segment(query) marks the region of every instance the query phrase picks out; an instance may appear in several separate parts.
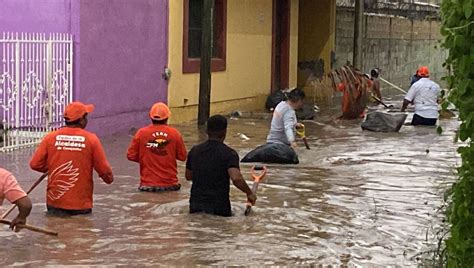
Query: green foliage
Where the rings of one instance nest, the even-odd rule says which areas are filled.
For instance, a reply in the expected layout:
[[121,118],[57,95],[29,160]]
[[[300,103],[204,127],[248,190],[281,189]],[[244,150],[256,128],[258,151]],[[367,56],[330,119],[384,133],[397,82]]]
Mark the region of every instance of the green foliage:
[[445,38],[443,46],[449,50],[449,55],[444,66],[448,69],[450,74],[444,79],[452,89],[448,98],[459,110],[459,116],[461,123],[457,138],[464,142],[466,146],[462,146],[458,150],[462,158],[462,163],[458,170],[459,180],[453,186],[451,192],[452,202],[447,211],[447,216],[451,226],[451,235],[446,241],[448,267],[474,267],[474,13],[474,0],[444,0],[441,7],[442,21],[442,27],[441,32]]

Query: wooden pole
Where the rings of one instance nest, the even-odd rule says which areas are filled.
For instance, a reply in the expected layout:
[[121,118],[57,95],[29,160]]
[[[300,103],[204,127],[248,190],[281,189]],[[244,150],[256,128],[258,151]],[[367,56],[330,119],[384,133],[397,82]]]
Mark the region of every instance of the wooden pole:
[[211,80],[211,63],[213,47],[213,30],[214,12],[215,0],[204,0],[202,15],[202,27],[201,50],[200,75],[199,94],[198,121],[198,125],[204,125],[209,117],[210,115]]
[[362,0],[355,0],[355,5],[354,28],[354,36],[353,59],[353,66],[361,71],[363,67],[362,64],[363,64],[362,59],[362,47],[363,27],[364,1]]
[[[19,224],[18,227],[30,230],[31,231],[37,232],[54,236],[58,236],[58,232],[49,230],[34,226],[26,224]],[[0,223],[3,224],[10,225],[11,223],[11,221],[0,219]]]

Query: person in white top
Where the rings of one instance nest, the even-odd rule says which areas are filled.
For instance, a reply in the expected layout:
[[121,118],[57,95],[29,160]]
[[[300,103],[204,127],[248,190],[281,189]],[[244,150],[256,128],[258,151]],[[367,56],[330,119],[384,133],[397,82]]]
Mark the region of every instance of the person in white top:
[[285,144],[295,148],[297,147],[296,142],[295,130],[303,125],[297,123],[297,119],[295,111],[302,108],[304,104],[305,92],[301,89],[297,88],[288,93],[288,100],[280,102],[276,107],[274,111],[271,123],[271,127],[269,133],[267,137],[267,143]]
[[425,66],[423,66],[418,69],[417,73],[421,78],[411,86],[409,90],[404,99],[401,111],[404,112],[409,104],[415,104],[415,113],[412,121],[412,125],[429,125],[431,126],[436,125],[437,120],[439,115],[438,110],[438,100],[441,90],[440,86],[436,83],[429,79],[429,69]]

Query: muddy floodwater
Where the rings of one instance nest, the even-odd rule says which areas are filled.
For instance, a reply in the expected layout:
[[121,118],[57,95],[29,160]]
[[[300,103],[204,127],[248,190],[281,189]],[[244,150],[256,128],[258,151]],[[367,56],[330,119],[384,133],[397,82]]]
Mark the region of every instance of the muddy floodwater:
[[[188,214],[188,201],[191,184],[184,180],[184,163],[179,164],[179,176],[183,187],[179,192],[161,193],[141,193],[137,191],[139,177],[137,164],[126,160],[125,153],[133,132],[104,137],[102,141],[115,175],[115,183],[108,185],[95,178],[95,204],[92,215],[69,218],[46,217],[45,212],[45,184],[41,184],[31,195],[34,207],[28,223],[59,231],[59,237],[52,237],[23,230],[17,234],[8,231],[5,225],[0,228],[0,266],[11,265],[120,265],[134,266],[155,265],[258,265],[313,264],[344,266],[416,266],[415,255],[428,248],[436,241],[426,232],[440,221],[438,209],[442,205],[444,192],[454,180],[454,170],[460,159],[456,152],[457,144],[453,143],[454,131],[458,124],[455,119],[445,119],[440,122],[444,129],[443,135],[438,135],[435,128],[403,126],[400,133],[377,133],[362,131],[358,120],[341,122],[333,120],[339,112],[337,107],[323,110],[313,122],[304,122],[311,150],[305,150],[303,143],[298,149],[300,165],[269,165],[269,173],[259,188],[257,205],[250,216],[244,217],[245,195],[232,186],[231,199],[235,216],[231,218]],[[239,152],[240,157],[265,141],[270,118],[257,113],[249,118],[230,120],[227,143]],[[24,149],[11,153],[0,153],[0,166],[12,171],[26,190],[41,175],[30,170],[27,165],[34,149]],[[193,124],[177,126],[185,138],[187,149],[204,138]],[[241,169],[250,182],[249,173],[251,165],[242,163]],[[6,200],[2,209],[9,208]],[[238,134],[243,133],[249,140]]]

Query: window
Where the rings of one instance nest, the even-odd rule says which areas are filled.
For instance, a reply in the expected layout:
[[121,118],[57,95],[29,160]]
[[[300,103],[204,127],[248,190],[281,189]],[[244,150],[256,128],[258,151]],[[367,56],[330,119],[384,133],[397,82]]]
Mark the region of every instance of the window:
[[[202,16],[203,0],[184,0],[184,11],[183,44],[183,73],[198,73],[200,68],[201,41],[202,27]],[[212,72],[224,71],[226,67],[226,0],[215,0],[214,29],[213,39],[212,66]]]

